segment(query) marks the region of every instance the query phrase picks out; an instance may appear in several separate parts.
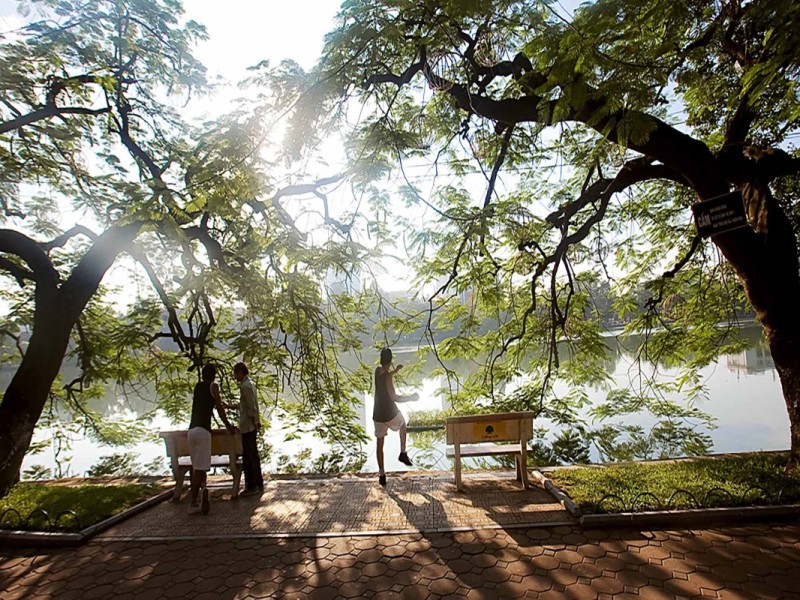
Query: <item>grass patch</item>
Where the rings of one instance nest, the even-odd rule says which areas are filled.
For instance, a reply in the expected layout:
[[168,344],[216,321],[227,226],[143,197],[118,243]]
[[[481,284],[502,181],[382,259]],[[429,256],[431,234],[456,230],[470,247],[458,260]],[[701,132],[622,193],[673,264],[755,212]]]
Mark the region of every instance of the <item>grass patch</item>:
[[800,479],[787,476],[784,470],[789,454],[755,453],[751,455],[668,463],[612,465],[590,468],[556,469],[550,476],[554,483],[566,491],[585,513],[611,513],[671,508],[675,509],[786,504],[800,501]]
[[[15,486],[8,495],[0,500],[0,528],[33,531],[69,531],[74,532],[97,523],[145,500],[160,491],[159,486],[146,484],[121,484],[117,485],[85,484],[72,486],[42,483],[24,482]],[[67,511],[74,511],[74,516]]]

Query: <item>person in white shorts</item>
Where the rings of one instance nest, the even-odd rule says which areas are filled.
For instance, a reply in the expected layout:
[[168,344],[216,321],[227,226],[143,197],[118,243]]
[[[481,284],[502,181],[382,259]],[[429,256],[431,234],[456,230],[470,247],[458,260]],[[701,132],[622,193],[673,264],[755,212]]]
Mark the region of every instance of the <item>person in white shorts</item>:
[[386,485],[386,476],[384,466],[384,441],[389,429],[400,432],[401,451],[398,460],[411,467],[412,463],[406,452],[406,446],[407,432],[405,419],[395,403],[400,402],[416,401],[419,397],[417,393],[407,396],[398,395],[394,390],[393,381],[393,375],[401,369],[403,365],[398,365],[395,369],[391,369],[392,359],[392,351],[388,348],[384,348],[380,355],[380,366],[376,368],[374,377],[375,385],[373,418],[377,443],[377,458],[379,469],[379,485]]
[[[210,507],[208,490],[206,486],[207,472],[210,468],[211,456],[211,424],[212,414],[215,407],[226,428],[232,433],[237,430],[229,423],[222,403],[218,385],[214,380],[216,376],[216,366],[207,363],[202,370],[202,380],[196,384],[194,389],[191,418],[187,438],[192,464],[190,502],[189,512],[208,514]],[[202,501],[198,500],[202,489]]]

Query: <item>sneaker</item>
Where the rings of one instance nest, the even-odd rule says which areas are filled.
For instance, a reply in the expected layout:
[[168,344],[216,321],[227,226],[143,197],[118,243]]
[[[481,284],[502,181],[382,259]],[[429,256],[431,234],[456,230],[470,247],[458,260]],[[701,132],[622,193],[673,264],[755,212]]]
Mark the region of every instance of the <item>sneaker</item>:
[[379,484],[382,486],[386,486],[387,482],[386,475],[379,475]]
[[191,503],[188,508],[188,514],[197,514],[201,512],[201,507],[199,503]]
[[399,461],[404,464],[408,466],[412,466],[413,464],[406,452],[401,452],[398,458]]
[[260,488],[254,487],[252,488],[247,488],[239,495],[243,497],[258,495],[262,495],[260,494],[263,493],[263,488]]
[[209,513],[210,509],[209,493],[207,488],[203,488],[202,492],[201,507],[202,514],[206,515]]

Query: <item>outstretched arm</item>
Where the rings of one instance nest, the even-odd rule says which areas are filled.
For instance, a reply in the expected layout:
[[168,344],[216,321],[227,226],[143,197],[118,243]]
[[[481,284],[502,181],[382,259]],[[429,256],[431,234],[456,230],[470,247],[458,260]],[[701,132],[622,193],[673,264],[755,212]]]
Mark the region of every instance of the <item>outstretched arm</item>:
[[386,384],[387,384],[387,390],[390,397],[396,403],[415,401],[419,399],[419,395],[417,393],[407,396],[397,394],[393,385],[393,373],[399,370],[403,365],[398,365],[397,369],[388,373]]

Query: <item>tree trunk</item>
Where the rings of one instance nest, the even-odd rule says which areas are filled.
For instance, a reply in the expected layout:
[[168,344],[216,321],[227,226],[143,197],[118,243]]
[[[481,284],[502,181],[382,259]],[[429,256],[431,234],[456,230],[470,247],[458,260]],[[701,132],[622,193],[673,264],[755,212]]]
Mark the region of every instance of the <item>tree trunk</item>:
[[[0,497],[4,496],[18,480],[23,459],[30,445],[34,430],[49,396],[50,389],[58,374],[68,347],[71,332],[88,302],[95,293],[106,272],[120,254],[135,238],[143,225],[136,223],[111,228],[99,237],[76,265],[68,279],[59,286],[43,280],[38,283],[35,294],[35,306],[32,332],[25,354],[0,403]],[[40,266],[49,259],[42,253]]]
[[733,267],[743,284],[749,300],[764,329],[776,370],[779,376],[790,422],[790,459],[787,469],[794,470],[800,469],[800,321],[796,313],[800,305],[800,278],[797,237],[786,215],[772,195],[768,187],[758,182],[750,182],[740,186],[752,229],[745,228],[714,236],[714,241]]
[[797,330],[797,326],[795,326],[766,331],[772,356],[781,384],[790,424],[790,432],[791,448],[788,469],[794,471],[800,469],[800,335]]
[[25,354],[4,395],[0,408],[0,473],[0,497],[5,496],[19,478],[20,469],[25,455],[30,445],[34,430],[47,401],[52,383],[57,376],[64,357],[75,320],[69,319],[63,306],[59,307],[58,299],[61,294],[56,294],[50,302],[38,302],[33,329]]

